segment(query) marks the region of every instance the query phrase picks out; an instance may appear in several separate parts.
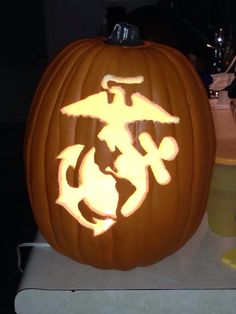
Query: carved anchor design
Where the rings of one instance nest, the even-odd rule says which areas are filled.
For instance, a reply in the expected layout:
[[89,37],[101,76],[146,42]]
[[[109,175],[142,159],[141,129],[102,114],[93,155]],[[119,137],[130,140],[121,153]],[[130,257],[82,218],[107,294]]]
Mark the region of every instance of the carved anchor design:
[[[172,137],[164,137],[161,142],[158,148],[150,135],[146,132],[141,133],[138,138],[141,145],[146,153],[143,157],[133,145],[133,140],[131,132],[129,131],[128,124],[140,120],[149,120],[161,123],[179,123],[179,118],[171,115],[160,106],[151,102],[145,97],[138,93],[131,94],[132,106],[127,106],[125,100],[125,90],[119,86],[113,86],[109,88],[108,81],[113,81],[118,83],[135,84],[139,84],[143,82],[143,76],[124,78],[110,75],[106,75],[100,85],[114,95],[113,102],[108,104],[108,95],[106,91],[101,92],[62,108],[61,112],[69,116],[80,116],[96,118],[102,120],[106,124],[97,136],[101,141],[105,141],[110,151],[114,152],[117,147],[121,154],[115,159],[113,171],[110,167],[106,168],[107,173],[102,173],[94,160],[95,148],[91,148],[84,157],[79,170],[79,188],[70,187],[66,179],[66,172],[70,166],[75,168],[77,161],[85,145],[77,145],[69,146],[56,157],[61,159],[58,175],[59,191],[59,196],[55,203],[62,205],[81,225],[87,228],[92,229],[95,236],[102,234],[112,226],[116,221],[116,212],[119,199],[119,195],[116,189],[116,178],[124,178],[131,182],[135,188],[134,192],[123,205],[121,209],[121,213],[125,218],[132,214],[140,207],[148,192],[148,167],[150,166],[157,183],[164,185],[171,181],[171,177],[165,166],[163,160],[173,160],[178,153],[178,146],[176,140]],[[94,222],[90,222],[83,217],[78,205],[81,200],[84,200],[91,210],[104,217],[104,219],[93,218]]]

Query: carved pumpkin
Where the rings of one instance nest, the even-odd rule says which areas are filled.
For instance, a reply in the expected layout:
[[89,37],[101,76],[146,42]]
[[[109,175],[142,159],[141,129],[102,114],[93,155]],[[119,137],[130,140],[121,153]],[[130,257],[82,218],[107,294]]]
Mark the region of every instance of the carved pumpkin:
[[205,212],[212,169],[214,161],[215,144],[213,124],[207,96],[202,83],[189,61],[180,53],[172,48],[150,42],[137,45],[115,45],[107,43],[101,38],[76,41],[66,47],[51,63],[42,78],[35,95],[29,115],[25,140],[25,166],[27,186],[34,216],[40,231],[51,246],[61,253],[77,261],[102,268],[130,269],[137,266],[149,265],[160,260],[181,248],[192,236],[198,227]]

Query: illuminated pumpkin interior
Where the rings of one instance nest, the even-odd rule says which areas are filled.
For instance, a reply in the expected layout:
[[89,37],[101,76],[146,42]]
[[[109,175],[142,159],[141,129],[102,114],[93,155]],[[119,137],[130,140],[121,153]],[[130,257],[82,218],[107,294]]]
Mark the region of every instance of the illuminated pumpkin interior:
[[[112,153],[117,149],[120,151],[120,155],[115,159],[113,169],[107,167],[105,173],[101,171],[94,158],[95,152],[94,146],[85,154],[80,166],[78,179],[79,187],[73,187],[68,183],[66,174],[69,167],[75,168],[78,159],[85,145],[73,145],[66,148],[56,157],[61,160],[58,174],[59,196],[56,202],[65,208],[81,225],[92,230],[95,236],[102,234],[112,226],[116,221],[116,213],[119,200],[119,194],[116,188],[117,178],[123,178],[129,181],[135,188],[134,192],[121,207],[121,214],[125,217],[132,215],[141,205],[145,198],[148,192],[148,167],[150,167],[158,184],[165,185],[171,181],[171,176],[165,166],[163,160],[173,160],[178,153],[178,145],[176,141],[173,137],[164,137],[158,147],[150,135],[146,132],[141,133],[138,138],[140,144],[146,153],[143,156],[133,145],[133,138],[127,124],[137,121],[146,120],[162,123],[179,123],[179,118],[171,115],[160,106],[155,104],[139,93],[135,93],[131,95],[132,106],[127,106],[125,98],[125,90],[120,86],[108,86],[109,81],[128,84],[140,84],[144,80],[142,76],[124,78],[111,75],[107,75],[102,79],[101,86],[106,90],[69,105],[61,109],[62,114],[77,117],[81,116],[95,118],[105,123],[105,125],[97,135],[100,140],[105,142]],[[88,221],[81,213],[78,205],[82,199],[92,211],[101,216],[101,219],[93,218],[93,222]],[[108,91],[114,95],[112,103],[108,103]]]

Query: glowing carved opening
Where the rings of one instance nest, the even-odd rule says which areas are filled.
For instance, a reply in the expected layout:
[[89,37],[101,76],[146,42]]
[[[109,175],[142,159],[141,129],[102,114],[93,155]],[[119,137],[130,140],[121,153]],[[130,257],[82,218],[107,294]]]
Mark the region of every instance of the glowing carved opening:
[[[121,214],[126,217],[130,216],[140,207],[148,192],[148,167],[150,167],[157,182],[162,185],[166,185],[171,181],[171,177],[165,166],[163,160],[173,160],[178,153],[178,147],[177,143],[173,137],[164,137],[161,142],[158,148],[150,135],[146,132],[141,133],[138,138],[141,145],[146,153],[144,156],[133,146],[133,140],[131,132],[129,131],[128,124],[136,121],[145,120],[162,123],[179,123],[179,118],[171,115],[158,105],[153,103],[139,93],[131,94],[132,106],[127,106],[125,99],[125,90],[119,86],[108,87],[108,81],[113,81],[118,83],[135,84],[139,84],[143,82],[143,76],[124,78],[111,75],[106,75],[100,85],[114,95],[113,103],[108,103],[108,96],[107,91],[103,91],[67,106],[61,109],[62,113],[68,116],[79,116],[95,118],[100,120],[106,124],[97,136],[101,141],[105,141],[110,151],[114,152],[116,148],[120,150],[120,155],[114,160],[114,168],[107,167],[106,173],[101,172],[94,159],[95,148],[91,148],[84,157],[79,170],[78,178],[79,188],[74,188],[69,185],[66,178],[66,174],[69,167],[75,168],[77,161],[85,145],[77,145],[69,146],[56,157],[61,159],[58,175],[59,191],[59,196],[56,202],[65,208],[84,227],[92,229],[95,236],[103,233],[113,225],[116,221],[116,213],[119,200],[119,194],[116,188],[117,178],[123,178],[129,181],[135,188],[134,192],[121,207]],[[94,218],[92,223],[85,219],[81,213],[79,208],[79,204],[82,199],[92,211],[101,216],[101,219]]]

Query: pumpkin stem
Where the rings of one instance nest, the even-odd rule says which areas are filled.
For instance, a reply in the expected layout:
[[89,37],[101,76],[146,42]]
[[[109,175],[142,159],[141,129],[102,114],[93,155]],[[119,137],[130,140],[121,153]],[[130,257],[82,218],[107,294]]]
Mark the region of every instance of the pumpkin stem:
[[115,45],[130,46],[136,46],[143,45],[143,42],[140,37],[139,32],[139,28],[134,25],[123,22],[118,22],[114,27],[112,32],[105,42],[109,44]]

